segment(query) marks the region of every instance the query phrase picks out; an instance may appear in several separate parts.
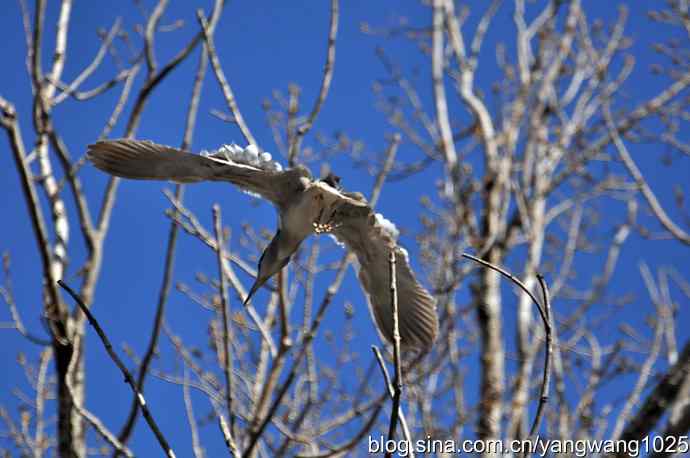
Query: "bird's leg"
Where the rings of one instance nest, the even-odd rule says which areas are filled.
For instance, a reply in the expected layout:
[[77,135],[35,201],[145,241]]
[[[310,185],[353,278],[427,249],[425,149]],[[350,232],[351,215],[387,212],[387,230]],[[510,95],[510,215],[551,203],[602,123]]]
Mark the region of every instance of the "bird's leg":
[[316,234],[329,233],[343,224],[339,221],[335,221],[335,219],[338,214],[338,209],[336,206],[330,213],[328,219],[323,222],[324,220],[323,216],[326,208],[322,208],[317,219],[313,223],[314,230]]
[[318,216],[312,223],[314,230],[316,234],[326,233],[330,231],[328,223],[323,223],[323,217],[325,209],[326,208],[322,207],[319,212]]
[[331,232],[342,225],[342,222],[336,220],[336,216],[340,215],[339,214],[338,211],[338,207],[336,206],[330,213],[328,220],[326,224],[328,227],[328,232]]
[[328,225],[323,222],[323,217],[325,209],[323,201],[323,195],[316,193],[313,198],[316,203],[319,207],[318,215],[312,222],[313,229],[316,234],[324,233],[329,231]]
[[329,224],[331,225],[332,229],[336,229],[342,225],[342,221],[337,221],[335,220],[337,215],[338,215],[338,208],[334,208],[332,212],[331,213],[329,220]]

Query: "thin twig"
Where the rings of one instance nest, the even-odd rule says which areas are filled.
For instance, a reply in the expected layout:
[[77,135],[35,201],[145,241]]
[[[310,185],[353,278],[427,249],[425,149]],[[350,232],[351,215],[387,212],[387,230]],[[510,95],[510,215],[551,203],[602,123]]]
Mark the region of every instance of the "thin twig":
[[[639,375],[632,390],[628,396],[617,418],[611,433],[611,437],[615,440],[619,439],[624,429],[631,417],[633,408],[637,405],[640,397],[645,388],[647,388],[649,379],[652,375],[652,369],[657,361],[663,341],[665,321],[663,318],[663,313],[661,304],[654,289],[654,285],[649,281],[645,281],[647,287],[653,303],[656,307],[657,316],[654,328],[654,339],[647,357],[639,370]],[[643,263],[640,268],[644,274],[644,270],[647,265]]]
[[328,307],[331,303],[336,293],[339,289],[344,279],[349,263],[350,256],[348,253],[341,261],[333,281],[329,287],[323,299],[307,333],[304,334],[300,352],[294,357],[292,369],[278,391],[265,416],[261,420],[255,430],[251,432],[245,452],[245,456],[253,456],[251,455],[266,427],[271,419],[275,414],[289,388],[297,375],[297,370],[306,354],[310,343],[314,338]]
[[531,291],[515,276],[503,269],[479,258],[463,252],[462,257],[472,260],[501,274],[512,281],[526,293],[532,300],[535,304],[539,312],[544,323],[548,323],[547,317],[540,303]]
[[382,187],[394,164],[397,151],[401,141],[401,135],[398,133],[394,133],[392,137],[385,153],[385,157],[383,166],[377,176],[375,180],[371,195],[367,201],[372,209],[375,208],[381,193]]
[[145,47],[146,65],[150,74],[155,74],[157,67],[155,56],[154,41],[154,35],[161,18],[167,7],[169,0],[159,0],[150,16],[149,20],[147,22],[145,30]]
[[213,38],[202,10],[197,10],[197,18],[200,24],[207,51],[208,51],[214,73],[222,90],[226,102],[232,113],[234,120],[240,129],[247,142],[259,146],[255,139],[245,121],[240,111],[232,90],[226,78],[216,51]]
[[[103,40],[99,49],[96,55],[90,64],[69,84],[63,85],[58,81],[51,81],[51,83],[56,84],[60,87],[62,93],[54,97],[51,103],[55,105],[59,104],[69,96],[74,96],[80,86],[100,65],[108,49],[115,38],[120,31],[122,22],[121,18],[117,18],[107,35]],[[124,79],[124,75],[127,71],[126,70],[117,74],[116,79],[120,78]],[[78,95],[76,98],[79,99]]]
[[640,191],[648,203],[652,211],[663,227],[667,229],[675,238],[685,244],[690,245],[690,234],[686,232],[672,221],[658,200],[628,151],[616,127],[609,106],[609,102],[603,103],[603,112],[609,132],[621,160],[634,180]]
[[[176,211],[168,215],[177,223],[181,225],[185,231],[195,236],[215,251],[217,249],[214,241],[207,231],[203,228],[194,214],[183,206],[180,202],[176,201],[174,195],[164,188],[163,192],[170,201]],[[254,323],[268,347],[273,358],[277,353],[276,346],[264,322],[258,314],[256,310],[250,302],[245,302],[246,297],[246,293],[239,280],[227,260],[226,258],[223,263],[226,276],[235,290],[236,290],[248,314]],[[182,221],[176,218],[175,213],[178,213],[188,220],[191,225],[187,225]],[[249,273],[256,275],[256,273],[244,268],[243,264],[238,263],[239,259],[230,259]]]
[[543,303],[547,321],[544,323],[545,327],[545,357],[543,373],[543,380],[541,388],[539,402],[533,423],[530,430],[530,437],[534,438],[542,419],[544,408],[548,400],[551,376],[551,367],[553,346],[552,335],[551,307],[549,290],[544,278],[541,274],[536,274],[541,288],[543,296]]
[[319,113],[328,94],[331,83],[333,77],[336,51],[336,38],[338,29],[339,7],[339,0],[331,0],[331,14],[328,38],[327,57],[323,72],[323,78],[318,96],[306,122],[299,127],[295,139],[289,147],[288,162],[292,164],[299,150],[301,140],[309,131],[313,126],[315,120]]
[[545,347],[545,356],[544,369],[539,403],[532,426],[530,430],[530,437],[534,436],[540,424],[544,407],[548,399],[548,393],[550,382],[550,375],[552,347],[552,337],[550,315],[550,300],[547,286],[542,276],[539,274],[536,275],[542,290],[544,304],[542,305],[528,288],[515,276],[503,269],[488,262],[463,252],[462,257],[472,260],[499,273],[510,280],[519,287],[530,297],[540,313],[543,323],[546,340]]
[[98,417],[88,410],[78,402],[75,396],[71,381],[79,359],[76,354],[73,354],[67,370],[67,376],[65,377],[67,390],[73,401],[74,408],[95,430],[102,438],[112,446],[115,451],[129,458],[135,457],[129,448],[118,439],[102,422]]
[[[393,404],[388,433],[388,442],[394,439],[400,408],[400,401],[402,390],[402,365],[400,359],[400,343],[399,320],[399,315],[397,291],[395,250],[393,249],[389,254],[390,293],[391,297],[393,318],[393,328],[392,332],[393,338],[393,350],[395,369],[395,379],[393,385],[394,392],[393,397]],[[386,452],[386,458],[392,457],[392,452]]]
[[35,389],[36,393],[35,403],[36,417],[35,434],[34,443],[38,455],[41,456],[46,447],[45,424],[44,414],[46,401],[48,396],[46,387],[47,379],[47,371],[49,362],[52,355],[52,351],[50,347],[46,347],[41,353],[39,361],[39,368],[36,380],[36,385]]
[[219,426],[223,435],[225,443],[232,456],[238,458],[242,456],[239,451],[239,450],[225,419],[223,415],[219,412],[218,416]]
[[383,402],[380,402],[375,404],[373,411],[367,421],[363,425],[352,437],[347,439],[344,443],[331,447],[329,451],[306,455],[301,454],[297,454],[295,458],[325,458],[346,456],[346,453],[350,450],[356,447],[365,436],[373,427],[383,406]]
[[63,92],[58,97],[63,96],[67,97],[68,96],[77,101],[87,101],[96,97],[106,92],[116,86],[120,82],[127,79],[131,70],[129,69],[122,70],[112,78],[91,89],[80,91],[72,90],[64,83],[57,81],[49,81]]
[[230,421],[230,427],[234,428],[234,418],[232,402],[233,385],[232,372],[232,356],[230,348],[231,336],[231,332],[229,322],[227,286],[227,281],[223,267],[224,261],[224,249],[222,232],[221,211],[219,205],[215,204],[212,211],[213,215],[217,252],[217,258],[220,287],[220,303],[223,331],[222,347],[223,361],[223,370],[226,384],[225,395],[226,405]]
[[7,326],[15,329],[24,337],[32,343],[42,346],[50,345],[52,343],[48,340],[34,335],[27,330],[22,320],[11,292],[5,287],[0,287],[0,296],[8,306],[12,320],[12,322]]
[[183,393],[183,397],[187,419],[189,424],[192,442],[192,448],[195,458],[204,458],[204,451],[199,442],[197,423],[194,413],[190,390],[189,375],[189,370],[186,364],[183,367],[183,379],[182,383]]
[[[376,358],[378,364],[381,370],[389,397],[394,401],[395,395],[395,388],[391,380],[382,355],[378,347],[372,344],[372,350]],[[408,457],[414,458],[415,456],[412,446],[413,443],[407,422],[402,408],[400,408],[398,413],[404,437],[408,445]]]
[[137,399],[146,421],[164,452],[170,458],[175,458],[176,456],[165,437],[158,426],[150,411],[143,395],[137,388],[136,382],[131,374],[122,361],[115,352],[110,341],[98,322],[88,308],[79,295],[61,280],[56,281],[75,301],[90,323],[97,333],[110,357],[123,374],[127,383],[129,384]]

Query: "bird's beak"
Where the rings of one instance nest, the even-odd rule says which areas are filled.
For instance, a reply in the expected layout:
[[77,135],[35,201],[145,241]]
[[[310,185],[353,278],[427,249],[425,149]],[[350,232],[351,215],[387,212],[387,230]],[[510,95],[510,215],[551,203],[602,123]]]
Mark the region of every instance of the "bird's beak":
[[262,278],[258,275],[257,276],[250,290],[243,303],[243,306],[247,306],[246,305],[254,294],[263,286],[270,277]]

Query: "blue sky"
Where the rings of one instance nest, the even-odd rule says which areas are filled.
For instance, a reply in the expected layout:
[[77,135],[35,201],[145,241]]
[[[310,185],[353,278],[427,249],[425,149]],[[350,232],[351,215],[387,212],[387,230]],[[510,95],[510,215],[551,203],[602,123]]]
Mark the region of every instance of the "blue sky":
[[[301,105],[308,111],[318,92],[325,54],[330,2],[229,1],[214,36],[220,57],[245,119],[264,150],[277,151],[260,104],[277,89],[286,94],[288,84],[295,83],[302,87]],[[413,2],[371,1],[342,1],[335,73],[332,88],[313,132],[329,136],[339,131],[364,142],[366,156],[381,155],[393,130],[376,107],[372,84],[387,75],[374,51],[380,44],[407,70],[420,70],[414,78],[428,111],[432,113],[427,59],[410,43],[363,34],[359,26],[364,20],[374,26],[391,26],[403,15],[418,24],[428,22],[429,10]],[[140,355],[145,348],[162,274],[164,253],[169,222],[162,214],[169,205],[161,191],[170,184],[124,181],[121,186],[108,238],[94,312],[118,347],[125,341]],[[12,255],[13,289],[26,325],[44,335],[39,319],[40,299],[40,265],[16,171],[3,135],[0,151],[0,205],[7,218],[0,227],[0,249]],[[676,242],[645,243],[635,234],[625,247],[612,291],[616,293],[633,292],[637,299],[616,318],[639,325],[651,311],[636,264],[644,259],[654,268],[670,264],[687,276],[690,250]],[[181,141],[188,100],[199,50],[166,80],[147,105],[137,137],[177,146]],[[143,21],[129,2],[75,2],[64,78],[70,81],[91,59],[98,49],[97,27],[110,28],[116,16],[122,16],[126,30]],[[0,94],[17,106],[26,144],[31,145],[30,90],[25,63],[26,52],[18,2],[6,2],[0,22],[5,38],[0,44],[5,70],[0,73]],[[232,249],[238,249],[242,223],[251,222],[257,227],[275,228],[275,211],[222,184],[202,184],[187,187],[185,202],[210,229],[212,203],[221,203],[225,223],[233,229]],[[87,330],[87,406],[116,430],[129,407],[131,394],[91,331]],[[410,231],[401,241],[415,255],[414,234],[419,227],[420,196],[435,194],[433,183],[442,170],[436,165],[409,180],[386,183],[378,208],[389,218]],[[628,28],[638,66],[624,88],[631,102],[657,93],[666,82],[649,75],[648,66],[660,59],[651,50],[652,40],[663,34],[643,14],[652,2],[638,2],[630,11]],[[95,140],[118,94],[117,90],[86,104],[67,102],[56,110],[56,123],[74,157],[82,154],[86,145]],[[182,457],[191,453],[180,388],[150,378],[146,390],[153,410]],[[206,80],[193,145],[196,150],[244,140],[238,129],[209,115],[210,109],[225,109],[221,94],[210,71]],[[634,145],[630,150],[674,218],[681,222],[681,214],[671,208],[672,183],[686,185],[690,170],[687,159],[667,168],[658,162],[659,148]],[[369,345],[379,342],[354,275],[350,273],[343,291],[330,311],[325,325],[339,332],[344,300],[354,302],[361,366],[369,365]],[[30,390],[14,359],[20,350],[35,358],[36,350],[15,332],[0,329],[0,351],[6,375],[0,381],[0,404],[13,408],[19,404],[11,389]],[[158,62],[166,62],[197,30],[195,11],[199,6],[209,10],[210,2],[172,2],[161,23],[183,18],[183,29],[163,35],[157,48]],[[195,344],[203,345],[208,315],[174,290],[170,296],[168,320],[174,330]],[[181,234],[174,279],[193,285],[197,271],[215,276],[215,258],[193,238]],[[512,5],[503,6],[488,33],[477,81],[491,81],[498,77],[492,50],[499,41],[512,47]],[[374,179],[364,169],[353,167],[347,157],[335,157],[331,163],[348,189],[369,192]],[[158,447],[141,420],[131,443],[135,451],[144,456]],[[65,280],[77,284],[76,270],[85,251],[75,226],[69,244],[73,262]],[[101,194],[107,178],[88,165],[81,174],[86,188],[92,196]],[[616,2],[584,2],[590,16],[601,16],[607,22],[616,16]],[[409,143],[402,143],[397,158],[408,163],[420,159],[422,154]],[[52,43],[58,2],[48,2],[46,38]],[[690,336],[687,310],[680,310],[677,329],[680,344]],[[84,87],[89,88],[106,79],[115,69],[108,61]],[[217,441],[205,443],[211,457],[224,447],[213,425],[209,427]],[[602,212],[620,215],[620,202],[601,202]],[[602,258],[582,262],[583,269],[601,270]],[[323,244],[329,258],[338,253],[331,243]],[[509,299],[505,304],[507,325],[513,321]],[[201,398],[195,398],[199,416],[207,410]],[[452,101],[458,120],[468,115]],[[476,380],[476,363],[471,362],[469,380]],[[476,12],[466,21],[470,29],[475,28]],[[0,308],[0,322],[9,319],[6,309]],[[466,302],[466,292],[458,292],[458,303]],[[113,138],[123,134],[122,123],[114,131]],[[318,175],[320,163],[312,163],[312,172]],[[50,53],[43,53],[44,66],[50,62]],[[507,351],[511,353],[512,339],[506,338]],[[322,291],[329,283],[325,279],[317,288]],[[317,146],[312,135],[305,145]],[[171,367],[170,357],[160,365]]]

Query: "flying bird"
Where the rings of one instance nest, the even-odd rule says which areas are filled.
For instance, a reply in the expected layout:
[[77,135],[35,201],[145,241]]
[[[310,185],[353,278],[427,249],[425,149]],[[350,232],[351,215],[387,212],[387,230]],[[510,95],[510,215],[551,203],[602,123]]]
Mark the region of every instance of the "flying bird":
[[381,335],[391,343],[393,338],[392,304],[390,290],[389,253],[394,249],[396,262],[396,274],[401,345],[406,348],[429,351],[438,333],[438,321],[435,301],[426,289],[416,279],[410,267],[407,252],[397,244],[398,231],[392,223],[373,211],[362,194],[346,192],[340,188],[339,178],[331,174],[323,179],[314,179],[306,167],[299,165],[285,170],[265,152],[259,152],[255,144],[242,148],[236,145],[226,145],[216,150],[198,155],[148,141],[119,139],[98,142],[88,146],[87,156],[97,168],[117,177],[145,180],[168,180],[179,183],[191,183],[203,181],[224,181],[232,183],[244,191],[270,201],[277,209],[279,216],[278,230],[260,257],[257,276],[246,299],[245,304],[262,285],[285,266],[303,241],[312,234],[331,234],[355,253],[359,264],[358,278],[368,298],[373,318]]

